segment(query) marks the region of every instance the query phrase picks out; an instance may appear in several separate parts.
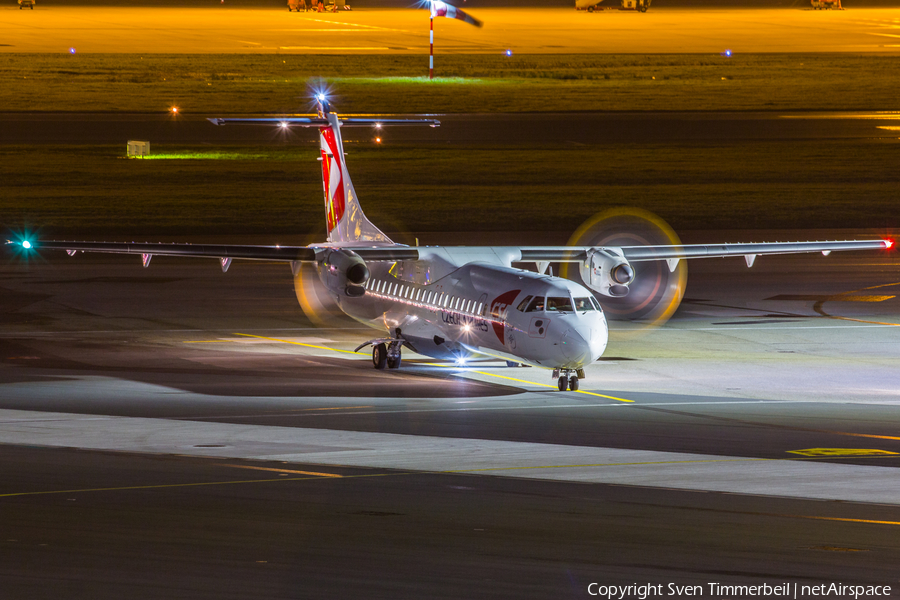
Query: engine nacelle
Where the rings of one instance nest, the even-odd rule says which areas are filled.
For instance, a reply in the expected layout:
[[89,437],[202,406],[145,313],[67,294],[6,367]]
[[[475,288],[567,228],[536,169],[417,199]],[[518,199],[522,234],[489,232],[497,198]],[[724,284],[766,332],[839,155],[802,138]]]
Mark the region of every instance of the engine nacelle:
[[317,262],[317,268],[320,280],[324,283],[328,290],[336,294],[354,297],[359,297],[365,294],[365,284],[369,277],[369,271],[364,260],[356,253],[348,249],[328,249]]
[[621,252],[610,248],[589,249],[585,262],[580,264],[580,272],[582,279],[589,288],[603,295],[611,297],[622,297],[627,295],[629,291],[629,285],[634,279],[635,274],[634,270]]

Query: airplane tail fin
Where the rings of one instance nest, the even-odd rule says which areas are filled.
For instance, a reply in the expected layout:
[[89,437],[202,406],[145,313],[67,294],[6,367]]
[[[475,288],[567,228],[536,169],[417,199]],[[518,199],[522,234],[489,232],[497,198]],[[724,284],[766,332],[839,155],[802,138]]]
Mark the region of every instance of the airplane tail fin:
[[327,120],[328,125],[319,129],[323,184],[328,242],[377,242],[392,243],[389,237],[374,225],[365,215],[360,205],[346,165],[341,134],[341,122],[336,114],[331,111],[327,100],[320,97],[318,101],[318,118]]
[[229,123],[271,124],[286,128],[293,126],[314,127],[319,129],[327,234],[327,241],[332,243],[351,242],[370,242],[393,243],[386,235],[367,219],[361,208],[345,163],[341,130],[345,127],[373,127],[409,125],[428,125],[435,128],[441,123],[433,119],[397,119],[351,118],[340,119],[331,109],[330,104],[324,94],[316,94],[317,117],[213,118],[207,120],[220,126]]

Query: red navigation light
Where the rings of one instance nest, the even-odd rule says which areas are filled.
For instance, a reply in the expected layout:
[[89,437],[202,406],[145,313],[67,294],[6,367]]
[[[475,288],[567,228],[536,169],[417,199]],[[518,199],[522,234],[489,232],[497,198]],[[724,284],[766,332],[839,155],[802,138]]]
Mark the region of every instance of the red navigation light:
[[891,249],[894,245],[894,240],[892,239],[885,239],[884,241],[886,245],[886,249]]

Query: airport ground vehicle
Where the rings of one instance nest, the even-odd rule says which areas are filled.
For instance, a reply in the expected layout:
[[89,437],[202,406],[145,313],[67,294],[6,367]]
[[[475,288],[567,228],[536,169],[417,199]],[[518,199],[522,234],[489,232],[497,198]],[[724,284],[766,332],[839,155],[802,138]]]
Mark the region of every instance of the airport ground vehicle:
[[32,11],[33,9],[35,4],[35,0],[18,0],[18,2],[20,10],[26,7],[29,7]]
[[811,5],[814,10],[823,10],[832,9],[843,10],[841,3],[841,0],[811,0]]
[[[620,10],[635,10],[641,12],[646,12],[649,8],[652,0],[621,0]],[[588,12],[593,12],[596,10],[601,9],[600,5],[603,0],[576,0],[576,10],[584,10]]]

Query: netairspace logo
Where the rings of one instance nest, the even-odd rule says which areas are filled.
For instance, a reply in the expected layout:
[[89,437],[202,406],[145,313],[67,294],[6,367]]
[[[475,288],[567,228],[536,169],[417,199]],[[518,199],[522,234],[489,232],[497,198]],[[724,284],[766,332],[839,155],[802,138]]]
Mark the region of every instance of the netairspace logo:
[[595,597],[619,600],[632,599],[645,600],[656,597],[741,597],[759,597],[800,599],[813,598],[851,598],[855,599],[891,596],[891,587],[875,585],[848,585],[841,583],[830,583],[810,585],[785,582],[776,584],[742,585],[729,585],[716,582],[710,582],[704,585],[655,584],[605,585],[594,582],[588,585],[588,595]]

